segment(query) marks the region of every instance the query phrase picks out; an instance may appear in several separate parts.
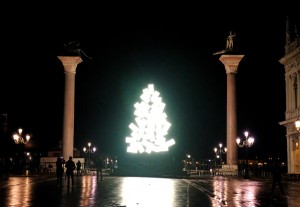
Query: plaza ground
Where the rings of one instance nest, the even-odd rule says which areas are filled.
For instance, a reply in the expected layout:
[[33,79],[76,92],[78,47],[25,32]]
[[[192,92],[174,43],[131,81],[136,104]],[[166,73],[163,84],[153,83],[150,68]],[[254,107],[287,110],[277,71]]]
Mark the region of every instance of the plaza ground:
[[269,206],[292,207],[300,206],[300,181],[284,178],[283,183],[285,194],[281,194],[277,185],[274,194],[271,193],[271,188],[272,182],[270,178],[256,178],[244,179],[238,176],[215,176],[207,175],[187,177],[146,177],[114,176],[104,175],[104,181],[97,181],[96,176],[91,174],[80,176],[75,176],[75,186],[68,188],[65,181],[62,187],[57,187],[55,174],[50,174],[46,175],[18,176],[10,176],[9,180],[4,181],[0,181],[0,206],[92,206],[111,207],[152,206],[160,207],[217,206]]

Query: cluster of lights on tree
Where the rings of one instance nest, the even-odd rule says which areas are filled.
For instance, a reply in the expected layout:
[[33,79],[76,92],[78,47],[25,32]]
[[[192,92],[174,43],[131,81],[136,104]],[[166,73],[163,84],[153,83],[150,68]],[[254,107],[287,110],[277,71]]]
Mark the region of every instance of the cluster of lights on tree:
[[134,114],[136,118],[135,119],[135,123],[131,123],[128,127],[132,130],[131,137],[126,137],[126,141],[129,145],[127,148],[127,152],[134,153],[141,153],[148,152],[146,153],[157,152],[168,151],[170,146],[175,145],[175,139],[168,139],[164,136],[166,136],[171,125],[168,121],[166,113],[164,113],[165,104],[162,102],[162,98],[160,97],[160,93],[154,90],[154,85],[149,83],[148,88],[143,89],[143,93],[140,97],[141,101],[134,104],[135,110]]

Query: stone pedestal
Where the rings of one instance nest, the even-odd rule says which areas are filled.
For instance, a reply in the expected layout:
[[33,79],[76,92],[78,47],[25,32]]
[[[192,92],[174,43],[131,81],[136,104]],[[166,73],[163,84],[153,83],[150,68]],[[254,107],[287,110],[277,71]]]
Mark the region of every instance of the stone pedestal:
[[227,76],[227,129],[226,137],[227,141],[227,165],[237,165],[238,158],[237,155],[238,147],[236,142],[237,134],[237,128],[236,105],[236,92],[235,75],[237,72],[238,66],[241,60],[244,56],[244,55],[229,54],[227,55],[225,54],[220,56],[219,60],[224,64]]
[[82,60],[80,56],[58,56],[64,67],[65,77],[65,84],[64,107],[63,130],[63,143],[62,141],[63,156],[65,160],[68,160],[69,156],[73,157],[74,143],[74,116],[75,94],[75,80],[76,68],[78,64],[82,62]]

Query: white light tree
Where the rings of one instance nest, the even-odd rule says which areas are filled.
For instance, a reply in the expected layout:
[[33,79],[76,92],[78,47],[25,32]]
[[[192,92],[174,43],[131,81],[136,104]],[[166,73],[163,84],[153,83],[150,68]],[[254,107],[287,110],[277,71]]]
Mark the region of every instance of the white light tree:
[[171,125],[167,120],[167,116],[164,112],[165,105],[162,101],[162,99],[159,95],[161,94],[154,90],[154,85],[149,83],[148,88],[143,89],[143,93],[140,97],[141,101],[134,104],[135,110],[134,115],[136,116],[135,123],[131,123],[128,127],[132,130],[131,137],[126,137],[126,143],[128,143],[127,152],[134,153],[141,153],[148,152],[146,153],[157,152],[168,151],[170,146],[175,145],[175,140],[165,138]]

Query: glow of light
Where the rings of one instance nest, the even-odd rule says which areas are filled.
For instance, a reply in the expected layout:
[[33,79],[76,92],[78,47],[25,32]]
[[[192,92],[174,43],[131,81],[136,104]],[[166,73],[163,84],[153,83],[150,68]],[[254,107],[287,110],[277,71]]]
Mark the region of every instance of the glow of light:
[[123,180],[119,195],[120,195],[122,200],[121,202],[121,206],[141,206],[145,207],[162,206],[166,207],[171,206],[176,206],[175,200],[175,196],[174,180],[170,179],[162,178],[147,178],[131,177],[127,177],[123,179]]
[[[212,197],[211,198],[211,206],[220,206],[220,203],[227,204],[228,200],[228,193],[229,189],[228,179],[218,178],[220,177],[214,177],[213,182],[213,194],[216,196]],[[225,206],[227,206],[226,204]]]
[[134,153],[148,153],[155,152],[168,151],[171,146],[175,144],[175,139],[168,139],[165,137],[168,133],[171,126],[167,119],[167,116],[164,111],[166,105],[162,102],[162,98],[158,96],[161,94],[154,90],[154,84],[149,84],[147,89],[143,89],[143,93],[140,97],[141,101],[134,104],[135,112],[134,110],[135,119],[135,123],[130,123],[129,127],[131,130],[131,136],[125,138],[125,142],[128,144],[127,148],[127,152]]
[[231,205],[234,206],[240,207],[245,206],[246,203],[248,207],[249,206],[255,206],[257,203],[257,199],[260,192],[260,186],[257,184],[255,184],[253,183],[257,181],[253,181],[252,185],[246,184],[241,188],[240,183],[235,183],[235,184],[240,186],[236,186],[231,187],[237,191],[233,194],[233,198],[231,199],[235,202]]
[[[32,198],[34,194],[32,187],[31,179],[28,177],[25,178],[25,179],[21,177],[20,178],[16,177],[18,178],[10,178],[10,182],[9,183],[10,187],[8,189],[8,196],[4,197],[3,198],[3,203],[5,203],[7,204],[3,206],[27,206],[32,200]],[[22,182],[20,182],[20,179],[22,179]]]
[[[98,183],[97,182],[97,176],[82,176],[80,180],[81,182],[82,187],[80,189],[80,198],[90,198],[88,199],[79,199],[80,201],[80,206],[95,206],[97,203],[96,191]],[[70,204],[66,203],[63,203],[63,206],[67,206]],[[79,183],[79,180],[78,181]]]

